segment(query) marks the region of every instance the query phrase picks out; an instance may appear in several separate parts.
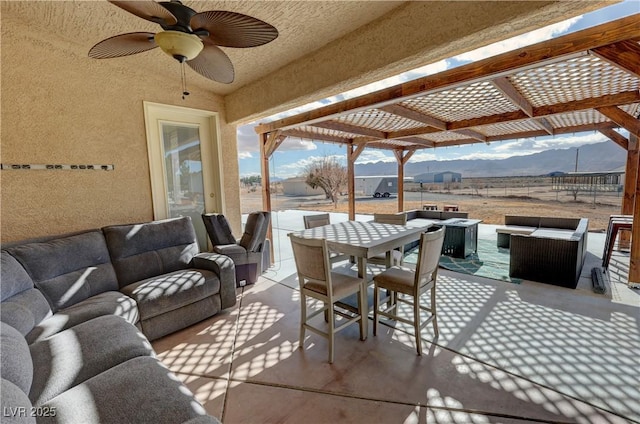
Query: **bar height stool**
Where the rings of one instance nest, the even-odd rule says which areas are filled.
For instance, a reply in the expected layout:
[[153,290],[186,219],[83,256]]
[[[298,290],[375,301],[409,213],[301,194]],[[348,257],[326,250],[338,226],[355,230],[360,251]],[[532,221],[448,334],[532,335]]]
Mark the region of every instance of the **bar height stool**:
[[620,230],[632,230],[633,216],[631,215],[611,215],[608,226],[603,255],[602,268],[607,269],[611,258],[615,242],[617,235]]

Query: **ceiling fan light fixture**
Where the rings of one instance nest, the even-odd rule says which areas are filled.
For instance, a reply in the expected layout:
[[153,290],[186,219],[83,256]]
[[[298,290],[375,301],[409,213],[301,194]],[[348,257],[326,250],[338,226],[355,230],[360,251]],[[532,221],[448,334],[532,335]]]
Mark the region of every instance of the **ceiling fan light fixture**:
[[167,54],[173,57],[180,62],[191,60],[198,56],[198,54],[204,49],[204,44],[198,36],[178,31],[168,30],[157,33],[154,38],[155,43]]

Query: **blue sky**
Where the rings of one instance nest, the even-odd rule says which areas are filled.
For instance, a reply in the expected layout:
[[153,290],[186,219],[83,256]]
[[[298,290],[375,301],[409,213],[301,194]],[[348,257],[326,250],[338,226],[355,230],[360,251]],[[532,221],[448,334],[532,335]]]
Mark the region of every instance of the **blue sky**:
[[[626,1],[503,41],[486,46],[464,54],[438,62],[326,99],[260,120],[266,122],[292,115],[363,94],[441,71],[566,34],[640,12],[640,0],[626,0]],[[497,159],[520,155],[525,155],[555,148],[569,148],[609,140],[597,131],[572,135],[519,139],[493,143],[488,146],[482,143],[469,145],[419,150],[411,157],[410,162],[462,159]],[[270,166],[272,177],[287,178],[300,175],[305,166],[316,159],[334,156],[346,164],[346,149],[335,144],[290,138],[285,140],[272,156]],[[238,127],[239,171],[241,176],[260,175],[259,145],[258,137],[254,130],[256,122]],[[377,149],[365,149],[355,164],[383,161],[397,161],[390,151]]]

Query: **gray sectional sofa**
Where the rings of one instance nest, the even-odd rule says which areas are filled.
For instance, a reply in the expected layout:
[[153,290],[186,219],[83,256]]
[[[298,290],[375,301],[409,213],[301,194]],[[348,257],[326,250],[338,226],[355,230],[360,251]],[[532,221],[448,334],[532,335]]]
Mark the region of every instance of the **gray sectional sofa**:
[[187,388],[158,361],[149,341],[186,327],[234,305],[236,300],[234,263],[226,256],[198,252],[196,235],[189,217],[144,223],[112,226],[86,232],[3,246],[1,254],[0,307],[0,358],[2,423],[125,423],[216,423],[217,419],[208,415]]

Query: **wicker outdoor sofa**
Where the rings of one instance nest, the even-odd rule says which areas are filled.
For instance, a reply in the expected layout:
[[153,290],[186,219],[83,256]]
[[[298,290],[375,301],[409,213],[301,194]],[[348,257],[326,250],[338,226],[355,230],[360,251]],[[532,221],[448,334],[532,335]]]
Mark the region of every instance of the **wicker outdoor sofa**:
[[588,227],[588,218],[565,218],[525,216],[505,215],[505,226],[496,228],[498,235],[498,247],[510,247],[510,276],[575,289],[578,283],[586,254]]

